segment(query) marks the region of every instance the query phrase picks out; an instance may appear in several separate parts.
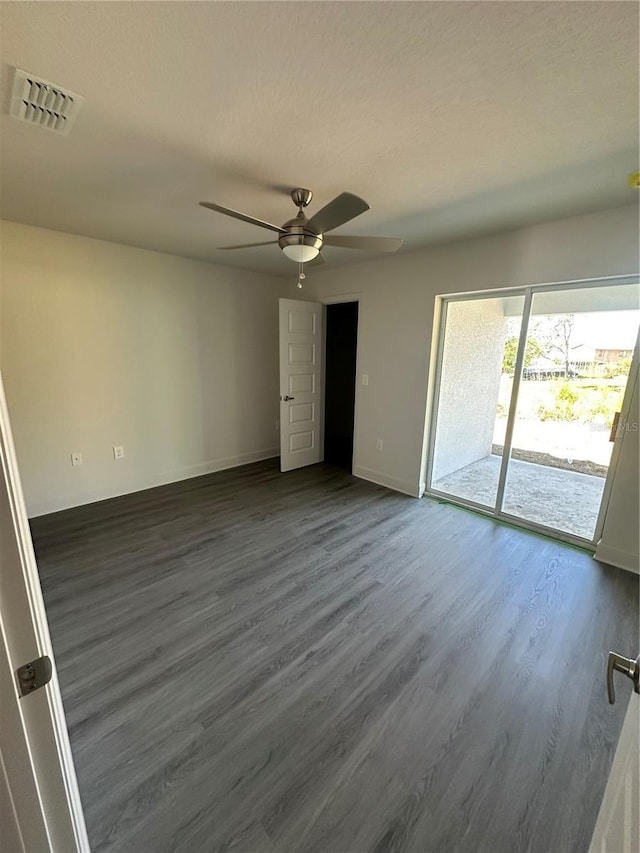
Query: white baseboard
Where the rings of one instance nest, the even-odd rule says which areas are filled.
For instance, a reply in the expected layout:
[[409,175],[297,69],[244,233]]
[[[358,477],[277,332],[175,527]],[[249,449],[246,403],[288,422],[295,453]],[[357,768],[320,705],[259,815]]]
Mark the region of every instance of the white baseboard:
[[637,554],[625,551],[603,543],[599,543],[594,556],[596,560],[621,568],[636,574],[640,574],[639,558]]
[[28,516],[32,518],[125,495],[134,493],[159,486],[181,481],[216,472],[233,468],[276,457],[280,455],[280,447],[244,453],[220,458],[203,463],[158,473],[145,478],[138,483],[134,487],[126,486],[120,489],[108,490],[103,493],[96,492],[86,493],[81,493],[65,499],[40,502],[28,507]]
[[356,466],[353,472],[354,476],[408,495],[415,498],[421,497],[421,492],[419,484],[416,484],[396,478],[374,470],[358,466]]

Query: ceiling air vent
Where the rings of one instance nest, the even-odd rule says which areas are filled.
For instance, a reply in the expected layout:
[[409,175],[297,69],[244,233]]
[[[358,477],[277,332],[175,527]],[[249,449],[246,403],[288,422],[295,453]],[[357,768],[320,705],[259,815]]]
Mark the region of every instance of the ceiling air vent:
[[10,113],[13,117],[64,136],[68,135],[84,100],[81,96],[20,69],[16,67],[11,102]]

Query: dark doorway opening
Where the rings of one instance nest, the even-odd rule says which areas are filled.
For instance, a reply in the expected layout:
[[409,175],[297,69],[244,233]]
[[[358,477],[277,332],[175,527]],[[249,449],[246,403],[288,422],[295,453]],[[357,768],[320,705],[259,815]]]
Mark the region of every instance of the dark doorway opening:
[[351,472],[353,453],[358,311],[358,302],[327,305],[326,318],[325,410],[324,455],[325,461],[339,466]]

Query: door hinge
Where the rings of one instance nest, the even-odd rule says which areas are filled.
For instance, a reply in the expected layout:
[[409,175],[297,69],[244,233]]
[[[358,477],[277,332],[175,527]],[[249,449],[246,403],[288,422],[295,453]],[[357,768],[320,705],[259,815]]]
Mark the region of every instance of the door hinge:
[[52,664],[50,659],[46,654],[18,668],[16,671],[19,689],[21,697],[27,695],[49,683],[52,676]]

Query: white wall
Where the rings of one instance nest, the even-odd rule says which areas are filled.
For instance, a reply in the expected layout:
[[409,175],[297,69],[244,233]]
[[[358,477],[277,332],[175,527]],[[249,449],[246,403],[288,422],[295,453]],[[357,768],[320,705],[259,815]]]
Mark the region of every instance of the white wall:
[[[310,272],[301,292],[292,287],[290,296],[308,299],[356,295],[360,298],[358,372],[369,376],[368,387],[359,386],[354,473],[417,495],[423,478],[422,457],[428,379],[436,294],[442,294],[636,273],[638,269],[638,207],[627,207],[551,222],[476,240],[460,242],[336,269]],[[376,437],[384,438],[384,452],[376,452]],[[330,262],[331,253],[349,250],[327,249],[326,254]]]
[[[278,310],[281,279],[3,221],[0,233],[0,281],[2,301],[0,355],[29,515],[36,515],[278,454]],[[74,450],[83,453],[83,466],[72,469],[69,457]],[[124,445],[125,459],[113,460],[112,445]]]
[[[277,453],[278,438],[277,299],[286,288],[280,279],[5,222],[0,233],[2,298],[0,351],[29,513],[38,514]],[[538,283],[634,273],[638,268],[638,211],[632,206],[340,268],[310,272],[302,292],[292,286],[290,296],[308,299],[355,295],[360,299],[358,372],[369,374],[369,386],[358,386],[355,473],[413,494],[420,493],[427,387],[436,295]],[[84,466],[71,469],[69,455],[74,449],[83,451]],[[124,444],[125,460],[112,461],[111,445]],[[384,438],[384,452],[375,451],[376,437]]]

